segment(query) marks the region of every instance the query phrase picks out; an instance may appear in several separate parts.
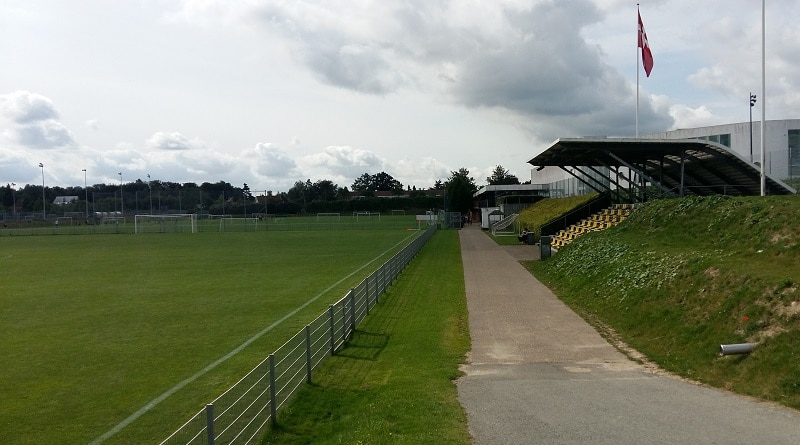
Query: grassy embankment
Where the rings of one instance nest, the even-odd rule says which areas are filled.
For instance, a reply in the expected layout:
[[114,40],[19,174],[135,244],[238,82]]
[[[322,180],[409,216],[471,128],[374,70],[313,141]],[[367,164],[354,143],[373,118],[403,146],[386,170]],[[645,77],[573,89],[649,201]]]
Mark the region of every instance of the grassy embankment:
[[342,351],[325,363],[316,374],[314,383],[301,390],[298,397],[279,414],[279,425],[268,433],[263,444],[383,443],[406,444],[431,443],[468,444],[470,440],[466,426],[466,416],[458,401],[453,380],[460,375],[458,367],[469,348],[468,324],[462,266],[457,231],[440,231],[429,242],[365,320]]
[[[538,202],[519,213],[519,222],[521,228],[526,228],[530,231],[534,232],[537,242],[541,234],[541,227],[556,218],[565,215],[571,211],[597,198],[598,193],[556,199],[550,198],[546,198]],[[514,236],[493,236],[493,238],[499,245],[508,245],[519,244],[519,240]]]
[[[547,261],[526,263],[528,268],[574,310],[599,327],[609,326],[629,344],[668,371],[714,386],[800,408],[800,224],[800,197],[717,197],[662,200],[649,203],[617,227],[581,237]],[[719,344],[754,342],[757,346],[751,355],[719,357]]]

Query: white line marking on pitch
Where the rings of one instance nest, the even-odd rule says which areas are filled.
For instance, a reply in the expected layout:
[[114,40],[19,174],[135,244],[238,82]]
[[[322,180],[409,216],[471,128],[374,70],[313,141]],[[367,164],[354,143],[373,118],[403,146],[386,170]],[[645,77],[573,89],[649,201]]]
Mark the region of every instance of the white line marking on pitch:
[[210,364],[200,371],[188,378],[184,380],[151,401],[108,431],[93,441],[88,445],[97,445],[103,442],[143,415],[164,400],[186,386],[238,353],[265,334],[315,301],[332,289],[373,263],[404,242],[417,233],[415,233],[405,238],[396,244],[348,275],[338,281],[280,319],[274,322],[230,352],[221,358]]

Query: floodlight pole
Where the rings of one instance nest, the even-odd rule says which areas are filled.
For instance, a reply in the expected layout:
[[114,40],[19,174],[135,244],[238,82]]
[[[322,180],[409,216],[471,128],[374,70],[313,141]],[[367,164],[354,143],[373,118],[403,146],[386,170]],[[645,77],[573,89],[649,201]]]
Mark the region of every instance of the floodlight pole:
[[149,193],[150,209],[150,213],[152,216],[153,212],[152,195],[151,178],[150,174],[147,174],[148,182]]
[[120,171],[118,174],[120,177],[120,201],[121,205],[120,210],[123,217],[124,217],[124,201],[123,197],[122,180],[122,174]]
[[85,215],[87,222],[88,220],[88,215],[89,217],[88,210],[88,198],[87,177],[87,171],[85,168],[81,170],[84,172],[84,180],[85,200]]
[[750,161],[752,164],[754,160],[753,155],[753,134],[752,128],[753,130],[752,115],[752,109],[755,105],[757,101],[757,95],[750,93],[750,109],[749,107],[750,115],[750,119],[749,123],[750,127]]
[[41,168],[42,176],[42,185],[43,191],[42,189],[43,201],[43,220],[47,221],[46,220],[46,207],[45,186],[44,177],[43,166],[44,168],[43,163],[39,163],[39,167]]
[[765,94],[765,0],[762,0],[762,71],[762,89],[761,93],[762,97],[761,114],[761,132],[760,136],[761,140],[761,154],[760,152],[761,170],[760,180],[761,186],[761,196],[766,196],[765,157],[765,135],[766,131],[765,124],[766,99]]
[[15,192],[16,192],[15,188],[16,184],[12,182],[11,184],[12,188],[12,193],[13,207],[12,212],[15,216],[16,215],[16,211]]

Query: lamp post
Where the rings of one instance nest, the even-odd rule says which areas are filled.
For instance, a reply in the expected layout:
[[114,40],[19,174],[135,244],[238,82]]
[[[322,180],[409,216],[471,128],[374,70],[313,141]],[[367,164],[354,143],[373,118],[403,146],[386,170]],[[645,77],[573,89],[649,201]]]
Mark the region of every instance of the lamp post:
[[39,167],[41,168],[42,174],[42,180],[43,188],[42,192],[43,198],[43,220],[47,221],[46,220],[46,205],[45,190],[45,186],[43,168],[43,163],[39,163]]
[[149,193],[150,209],[150,213],[152,216],[153,211],[152,196],[151,178],[150,174],[147,174],[148,182]]
[[121,214],[124,218],[124,201],[123,197],[122,180],[122,173],[118,171],[118,175],[120,176],[120,199],[121,207],[120,205]]
[[84,172],[84,180],[85,200],[85,217],[88,222],[88,215],[89,217],[88,208],[88,198],[87,177],[87,171],[85,168],[81,170]]
[[752,109],[757,101],[757,95],[750,93],[750,119],[749,123],[750,127],[750,158],[751,164],[753,161],[753,147],[752,124]]

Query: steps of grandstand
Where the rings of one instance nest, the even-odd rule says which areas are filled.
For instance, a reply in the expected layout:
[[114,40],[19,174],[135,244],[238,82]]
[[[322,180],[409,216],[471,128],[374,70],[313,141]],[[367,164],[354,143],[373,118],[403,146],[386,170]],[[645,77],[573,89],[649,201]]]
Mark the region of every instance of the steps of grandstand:
[[635,208],[635,204],[614,204],[612,206],[590,216],[556,233],[553,237],[551,243],[551,248],[558,249],[570,243],[581,235],[588,233],[607,229],[618,224],[628,217]]

